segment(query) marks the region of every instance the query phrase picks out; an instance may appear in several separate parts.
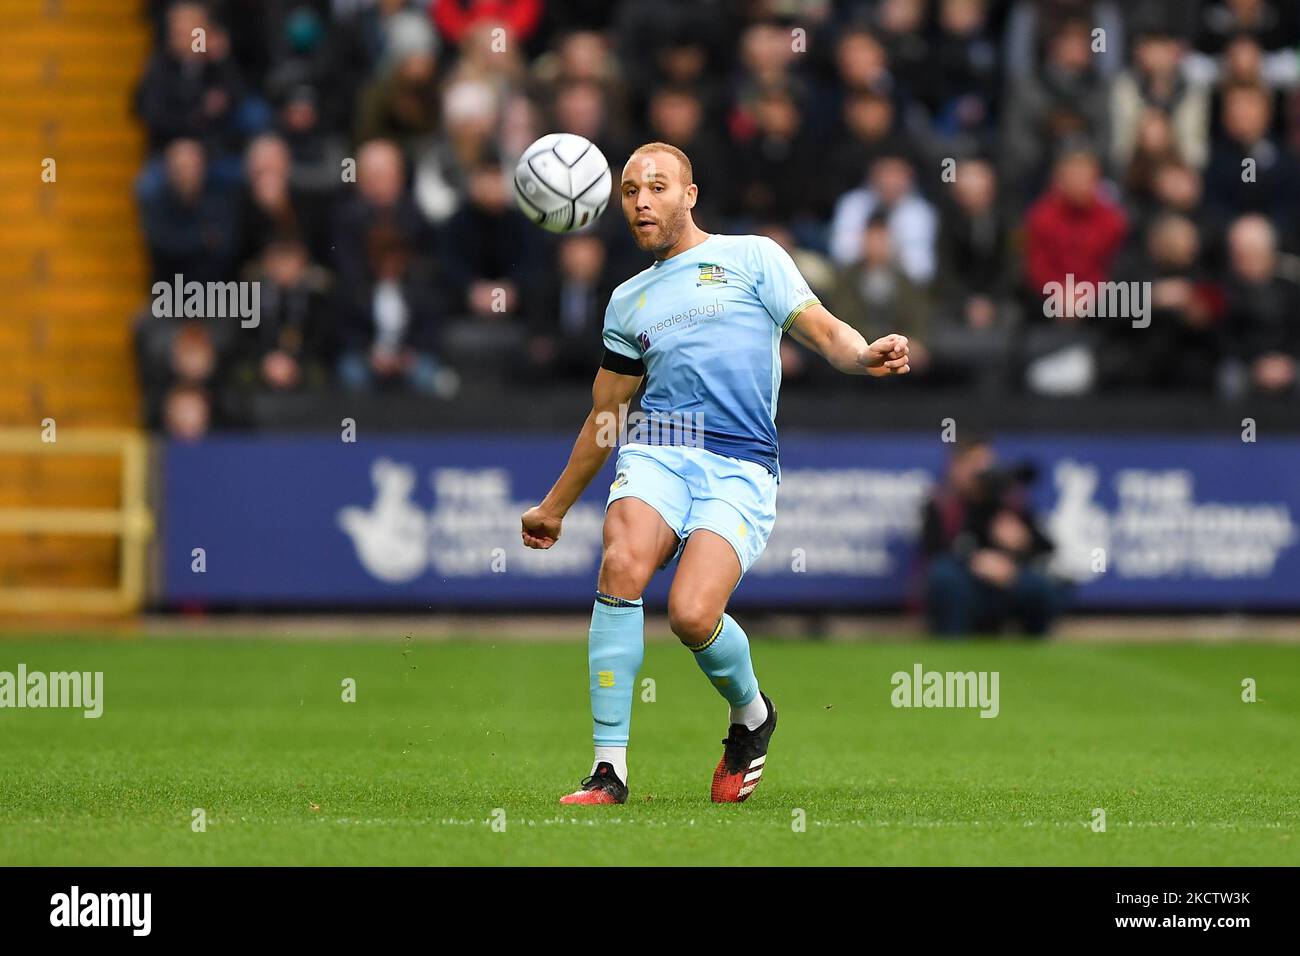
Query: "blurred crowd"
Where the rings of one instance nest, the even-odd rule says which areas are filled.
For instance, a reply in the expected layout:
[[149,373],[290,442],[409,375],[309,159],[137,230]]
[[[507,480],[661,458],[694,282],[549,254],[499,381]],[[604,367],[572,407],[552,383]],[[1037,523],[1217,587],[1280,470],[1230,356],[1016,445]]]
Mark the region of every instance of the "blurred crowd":
[[[1300,8],[1278,0],[552,0],[151,0],[157,38],[134,100],[151,149],[135,188],[155,281],[260,282],[260,320],[254,329],[229,320],[160,318],[143,309],[136,333],[150,424],[184,437],[238,424],[249,395],[264,392],[389,389],[451,401],[469,376],[540,384],[590,380],[599,360],[603,313],[611,288],[648,264],[631,241],[616,204],[591,230],[557,238],[541,231],[515,210],[510,177],[519,154],[542,133],[567,130],[595,141],[616,171],[639,142],[667,140],[691,156],[700,193],[695,219],[707,231],[765,233],[787,248],[829,309],[870,337],[897,329],[913,338],[913,386],[966,388],[979,395],[1083,395],[1115,390],[1296,396],[1300,336]],[[1046,289],[1113,282],[1149,283],[1148,324],[1049,305]],[[789,387],[834,388],[834,375],[787,342],[781,358]]]

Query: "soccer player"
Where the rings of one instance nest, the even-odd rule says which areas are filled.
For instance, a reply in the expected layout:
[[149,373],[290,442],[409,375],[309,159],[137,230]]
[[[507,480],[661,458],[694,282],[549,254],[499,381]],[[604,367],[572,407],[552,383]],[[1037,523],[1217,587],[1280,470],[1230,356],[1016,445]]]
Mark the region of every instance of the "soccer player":
[[563,518],[607,460],[631,399],[647,375],[641,423],[620,447],[603,526],[603,554],[589,634],[589,685],[596,751],[592,771],[562,804],[616,804],[628,799],[627,749],[634,685],[643,657],[643,591],[656,571],[679,559],[668,602],[670,627],[729,705],[729,730],[711,784],[714,802],[743,802],[759,783],[778,714],[770,698],[758,688],[746,633],[726,611],[729,596],[763,550],[774,523],[779,467],[775,420],[780,379],[779,339],[786,331],[844,373],[883,376],[908,373],[908,340],[893,333],[871,343],[820,305],[789,256],[768,237],[707,234],[692,221],[698,194],[689,158],[673,145],[653,141],[634,150],[621,174],[622,212],[639,248],[655,257],[653,265],[615,288],[604,318],[604,356],[593,385],[593,405],[562,474],[541,503],[522,514],[522,542],[530,548],[550,549],[560,537]]

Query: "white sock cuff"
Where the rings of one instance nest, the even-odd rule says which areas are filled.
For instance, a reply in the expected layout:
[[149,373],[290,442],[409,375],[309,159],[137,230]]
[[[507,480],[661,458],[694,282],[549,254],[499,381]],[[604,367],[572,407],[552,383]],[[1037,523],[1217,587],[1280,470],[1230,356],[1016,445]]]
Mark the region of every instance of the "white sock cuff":
[[748,730],[755,730],[767,720],[769,714],[767,706],[761,694],[756,692],[754,698],[747,704],[740,707],[730,707],[730,723],[743,723]]
[[592,771],[594,773],[599,763],[604,762],[610,763],[613,767],[615,772],[624,785],[627,785],[627,765],[626,758],[627,746],[610,746],[596,745]]

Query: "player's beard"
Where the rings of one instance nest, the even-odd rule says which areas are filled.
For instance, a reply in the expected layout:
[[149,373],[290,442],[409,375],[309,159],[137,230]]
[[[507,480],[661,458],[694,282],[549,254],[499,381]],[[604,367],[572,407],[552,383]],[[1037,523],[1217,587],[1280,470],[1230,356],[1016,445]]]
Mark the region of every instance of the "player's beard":
[[689,210],[684,201],[667,218],[657,217],[658,229],[651,237],[644,237],[636,230],[635,219],[627,224],[638,247],[644,251],[649,252],[656,258],[660,258],[677,243],[684,231]]

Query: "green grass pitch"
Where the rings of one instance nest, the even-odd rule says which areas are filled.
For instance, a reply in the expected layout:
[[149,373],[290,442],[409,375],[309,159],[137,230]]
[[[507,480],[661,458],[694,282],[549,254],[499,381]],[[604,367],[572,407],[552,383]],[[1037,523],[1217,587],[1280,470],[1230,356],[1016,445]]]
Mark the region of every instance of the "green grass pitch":
[[[0,865],[437,864],[1296,865],[1300,858],[1300,657],[1294,647],[1259,645],[822,644],[755,641],[757,672],[781,711],[763,784],[746,804],[714,806],[708,800],[709,779],[726,729],[725,706],[679,645],[651,641],[641,676],[653,678],[655,701],[634,704],[629,803],[620,807],[560,808],[555,801],[590,768],[584,645],[482,640],[424,644],[399,638],[353,642],[84,639],[0,641],[0,669],[104,671],[104,715],[96,721],[67,710],[0,710]],[[999,671],[1000,715],[983,720],[975,710],[894,709],[889,676],[917,662],[928,670]],[[1256,680],[1258,702],[1242,702],[1241,681]],[[357,702],[342,701],[343,679],[356,680]],[[1106,810],[1106,832],[1090,827],[1094,807]],[[206,831],[192,830],[192,811],[206,814]]]

